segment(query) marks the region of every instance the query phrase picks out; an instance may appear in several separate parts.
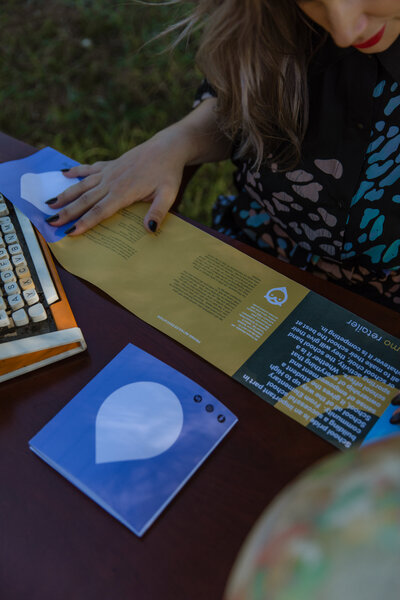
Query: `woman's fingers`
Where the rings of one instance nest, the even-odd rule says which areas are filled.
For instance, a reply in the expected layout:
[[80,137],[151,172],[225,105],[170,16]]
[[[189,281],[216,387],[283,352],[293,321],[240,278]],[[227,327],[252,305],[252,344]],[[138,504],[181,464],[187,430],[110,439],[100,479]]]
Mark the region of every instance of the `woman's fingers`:
[[[120,198],[119,206],[118,207],[113,199],[112,193],[98,199],[89,209],[85,210],[79,220],[74,224],[74,228],[69,235],[73,236],[81,234],[97,225],[101,222],[114,214],[121,208],[126,205],[132,204],[136,201],[151,201],[152,195],[123,203]],[[150,208],[144,220],[145,227],[151,232],[155,232],[164,219],[175,199],[177,191],[170,187],[165,187],[157,193],[155,195]],[[77,216],[65,220],[54,222],[56,226],[68,221]],[[70,210],[74,204],[66,207],[65,211]]]
[[393,413],[390,419],[390,423],[392,424],[396,424],[396,425],[400,424],[400,408],[397,408]]
[[109,217],[116,213],[117,209],[109,195],[107,195],[100,199],[88,210],[84,213],[74,225],[73,230],[68,234],[72,236],[79,235],[85,232]]
[[[90,190],[96,187],[100,182],[100,174],[89,175],[78,183],[68,188],[57,197],[57,201],[51,203],[52,208],[62,207],[68,204],[77,199],[81,202],[83,196]],[[103,196],[106,194],[104,192]]]
[[[139,201],[152,203],[144,221],[144,226],[149,231],[156,232],[172,205],[176,197],[182,177],[183,167],[169,151],[169,147],[160,149],[158,143],[150,142],[133,149],[113,161],[99,162],[92,165],[79,165],[70,169],[65,173],[67,177],[83,177],[83,179],[60,194],[56,199],[51,199],[51,207],[59,211],[47,219],[53,226],[60,226],[75,221],[68,233],[74,236],[85,232],[124,207]],[[155,171],[153,162],[159,166]],[[161,160],[158,159],[161,152]]]
[[162,186],[155,194],[151,206],[144,219],[144,224],[146,229],[151,232],[156,232],[174,202],[179,188],[172,186]]
[[97,162],[91,165],[87,164],[83,164],[75,166],[63,172],[64,176],[68,178],[83,177],[87,177],[87,176],[100,171],[104,163],[105,162]]
[[55,197],[46,202],[53,208],[57,209],[58,207],[63,206],[76,199],[88,190],[98,185],[101,176],[100,174],[102,167],[105,163],[99,162],[92,165],[77,165],[62,173],[68,178],[84,177],[85,179],[74,185],[71,185],[67,190]]
[[[400,408],[397,408],[393,413],[391,417],[390,422],[392,424],[400,424]],[[391,400],[391,404],[395,406],[399,406],[400,404],[400,393],[399,393]]]
[[50,219],[51,224],[55,226],[60,226],[65,224],[80,217],[95,207],[107,194],[107,190],[106,190],[100,186],[94,188],[81,194],[77,200],[68,204],[57,213],[57,219],[52,215]]

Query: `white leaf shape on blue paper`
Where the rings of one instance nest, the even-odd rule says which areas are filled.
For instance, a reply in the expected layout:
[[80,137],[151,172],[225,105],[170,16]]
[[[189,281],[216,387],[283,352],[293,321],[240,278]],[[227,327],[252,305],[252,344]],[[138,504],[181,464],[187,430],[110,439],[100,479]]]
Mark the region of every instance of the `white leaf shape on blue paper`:
[[29,202],[42,212],[51,215],[60,210],[59,208],[55,209],[45,203],[46,201],[57,196],[64,191],[73,185],[79,182],[79,178],[67,178],[59,171],[52,171],[43,173],[26,173],[21,176],[20,183],[20,194],[21,198]]
[[180,401],[173,391],[167,387],[156,382],[140,381],[119,388],[109,395],[100,407],[96,419],[96,463],[105,463],[152,458],[159,455],[169,449],[179,437],[183,424],[183,411]]

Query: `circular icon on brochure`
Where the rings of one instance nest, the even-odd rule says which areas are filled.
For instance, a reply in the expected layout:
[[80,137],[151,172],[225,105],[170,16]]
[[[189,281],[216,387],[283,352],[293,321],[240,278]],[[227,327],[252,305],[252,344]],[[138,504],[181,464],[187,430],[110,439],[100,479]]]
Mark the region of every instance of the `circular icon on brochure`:
[[286,302],[288,298],[287,289],[284,287],[280,288],[274,288],[268,291],[266,295],[264,297],[268,302],[274,305],[281,306]]
[[202,402],[202,396],[200,395],[195,395],[193,399],[196,403],[198,403]]
[[219,423],[224,423],[226,419],[224,415],[220,414],[221,415],[218,415],[217,419]]
[[206,408],[206,411],[210,413],[214,411],[214,406],[211,404],[207,404],[205,408]]

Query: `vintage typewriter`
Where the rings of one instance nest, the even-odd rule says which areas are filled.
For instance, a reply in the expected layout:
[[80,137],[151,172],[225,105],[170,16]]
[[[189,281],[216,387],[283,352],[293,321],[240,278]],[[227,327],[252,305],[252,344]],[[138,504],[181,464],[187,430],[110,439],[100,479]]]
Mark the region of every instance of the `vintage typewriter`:
[[52,258],[45,241],[33,227],[28,218],[15,207],[0,193],[0,382],[14,377],[85,350],[86,346],[83,336],[77,325],[60,281]]

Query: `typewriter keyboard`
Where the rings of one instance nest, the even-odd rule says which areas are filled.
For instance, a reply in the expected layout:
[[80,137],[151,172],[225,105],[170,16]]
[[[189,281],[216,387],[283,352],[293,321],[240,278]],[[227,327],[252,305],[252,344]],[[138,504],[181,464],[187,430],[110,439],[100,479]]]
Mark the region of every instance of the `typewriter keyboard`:
[[52,303],[58,300],[58,294],[53,282],[34,230],[29,220],[0,193],[0,343],[55,330],[55,326],[49,307]]

